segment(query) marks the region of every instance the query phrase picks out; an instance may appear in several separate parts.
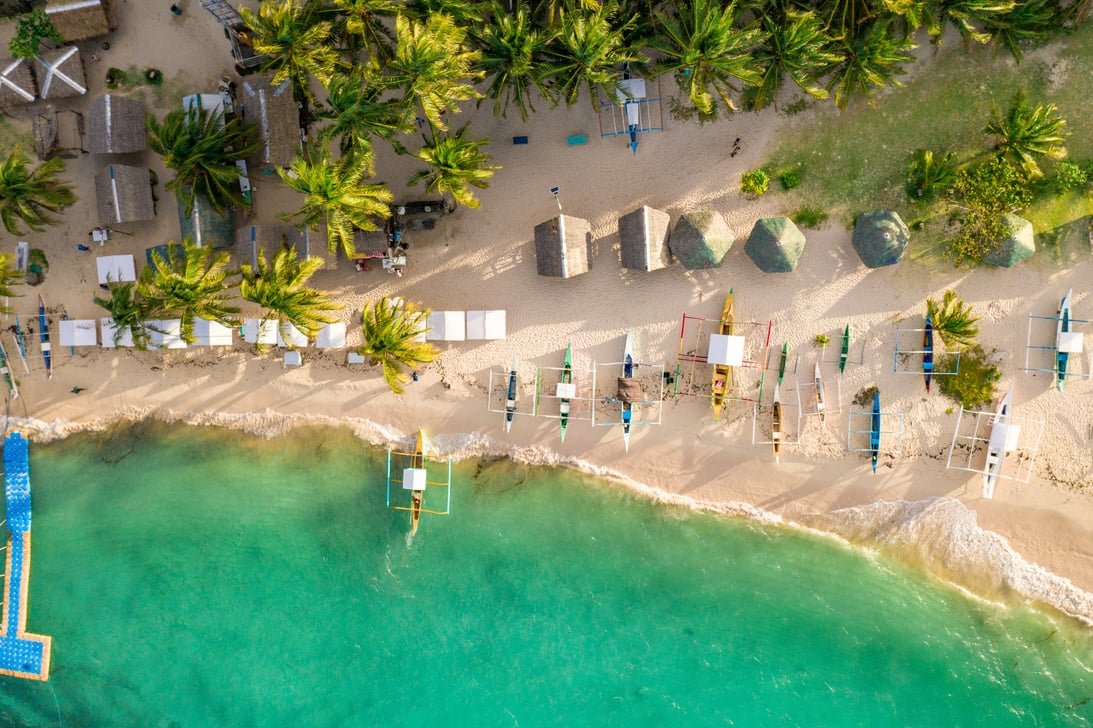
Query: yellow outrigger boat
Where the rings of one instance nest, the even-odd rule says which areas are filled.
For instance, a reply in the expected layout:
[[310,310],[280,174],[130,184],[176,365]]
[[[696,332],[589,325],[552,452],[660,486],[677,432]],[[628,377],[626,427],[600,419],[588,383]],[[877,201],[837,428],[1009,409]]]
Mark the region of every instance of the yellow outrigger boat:
[[[714,367],[713,377],[712,400],[715,421],[719,418],[725,396],[732,382],[732,367],[719,364]],[[732,335],[733,331],[734,301],[733,291],[731,289],[727,295],[721,319],[718,333],[722,335]]]
[[[398,510],[407,510],[411,512],[411,534],[416,534],[422,513],[445,515],[450,512],[451,489],[451,459],[447,459],[447,481],[428,481],[426,470],[426,441],[423,432],[419,428],[413,454],[388,450],[387,485],[387,507]],[[423,503],[425,490],[429,485],[445,487],[448,491],[445,511],[425,509]],[[410,506],[391,504],[391,487],[392,483],[401,485],[403,490],[410,490]],[[401,480],[391,477],[392,469],[392,454],[406,458]]]

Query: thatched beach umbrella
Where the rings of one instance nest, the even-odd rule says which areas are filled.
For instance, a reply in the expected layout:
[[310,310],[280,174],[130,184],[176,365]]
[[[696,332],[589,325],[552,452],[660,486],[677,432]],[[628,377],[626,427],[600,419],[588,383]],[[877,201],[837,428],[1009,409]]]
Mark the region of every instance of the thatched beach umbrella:
[[259,77],[248,78],[242,84],[240,99],[246,121],[257,125],[258,133],[263,145],[253,159],[257,166],[270,168],[290,166],[300,148],[299,112],[292,96],[291,82],[287,79],[275,87],[271,82],[271,77]]
[[4,108],[31,103],[37,98],[37,87],[32,69],[27,59],[8,59],[0,62],[0,108]]
[[789,218],[783,217],[758,219],[745,245],[745,252],[762,271],[770,273],[777,272],[790,272],[795,269],[805,246],[805,236]]
[[669,249],[685,268],[693,270],[718,267],[736,239],[721,214],[715,211],[697,211],[683,214],[677,222],[669,240]]
[[155,212],[149,168],[111,164],[105,167],[95,175],[95,185],[98,204],[98,221],[105,226],[129,222],[151,220],[155,218]]
[[107,94],[91,100],[88,113],[89,151],[98,154],[121,154],[139,152],[147,149],[147,134],[145,122],[145,106],[143,101],[137,97]]
[[588,250],[591,234],[591,224],[586,220],[566,215],[560,215],[552,219],[538,225],[534,229],[537,270],[539,275],[567,278],[589,271]]
[[83,40],[105,35],[116,28],[111,6],[106,0],[50,0],[45,9],[47,16],[60,34],[67,41]]
[[55,99],[79,96],[87,93],[87,83],[85,69],[77,47],[71,46],[42,52],[38,58],[37,76],[41,79],[40,92],[42,99]]
[[990,252],[983,256],[983,262],[990,265],[1010,268],[1014,266],[1033,254],[1035,250],[1035,241],[1032,223],[1027,220],[1012,214],[1007,214],[1006,218],[1010,231],[1009,236],[997,243]]
[[652,271],[667,267],[671,262],[671,254],[668,246],[670,223],[670,216],[665,212],[645,206],[619,218],[620,257],[622,267],[635,270]]
[[55,157],[74,158],[85,152],[84,145],[84,121],[81,113],[71,110],[46,110],[36,113],[33,122],[35,145],[38,159],[47,160]]
[[896,212],[889,210],[876,210],[861,213],[855,222],[852,243],[863,264],[870,268],[877,268],[894,264],[900,261],[908,245],[910,236],[908,228]]

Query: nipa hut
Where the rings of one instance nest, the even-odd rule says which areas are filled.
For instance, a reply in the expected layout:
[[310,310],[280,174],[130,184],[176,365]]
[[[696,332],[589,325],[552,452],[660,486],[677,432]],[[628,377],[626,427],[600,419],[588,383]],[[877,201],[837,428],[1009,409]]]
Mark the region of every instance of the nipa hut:
[[291,164],[300,148],[299,112],[293,98],[291,84],[287,79],[275,87],[269,77],[255,77],[243,81],[240,98],[244,119],[248,123],[255,124],[263,144],[256,157],[257,166],[266,168],[287,167]]
[[683,214],[677,222],[669,240],[669,247],[672,254],[685,268],[693,270],[715,267],[720,267],[723,259],[735,241],[735,237],[719,212],[713,211],[697,211]]
[[8,59],[0,63],[0,108],[6,108],[14,106],[23,105],[33,102],[37,96],[37,87],[31,65],[26,59]]
[[188,215],[183,204],[178,204],[178,211],[181,239],[189,237],[199,246],[221,249],[230,249],[234,241],[234,226],[230,211],[218,212],[206,196],[199,193],[195,195],[193,210]]
[[34,135],[36,150],[39,159],[46,160],[57,157],[74,158],[87,151],[84,143],[85,131],[83,115],[73,110],[47,111],[38,112],[34,118]]
[[122,154],[140,152],[147,148],[147,137],[144,102],[138,97],[121,96],[114,94],[106,94],[91,101],[89,106],[90,152],[98,154]]
[[668,213],[645,206],[619,218],[620,259],[622,267],[635,270],[652,271],[667,267],[671,262],[671,254],[668,246],[670,223],[670,217]]
[[805,236],[789,218],[783,217],[758,219],[745,245],[745,251],[760,270],[769,273],[794,271],[805,246]]
[[154,219],[155,212],[149,168],[112,164],[106,166],[95,175],[95,183],[99,223],[103,226]]
[[863,264],[870,268],[876,268],[892,265],[900,261],[909,243],[910,236],[908,228],[896,212],[889,210],[876,210],[861,213],[855,221],[852,243]]
[[539,275],[569,278],[589,271],[588,250],[591,234],[591,224],[586,220],[566,215],[560,215],[534,227],[534,231],[537,271]]
[[112,4],[107,0],[50,0],[45,8],[45,13],[59,33],[67,41],[75,41],[98,37],[109,33],[117,27]]
[[989,265],[1011,268],[1035,253],[1035,238],[1032,223],[1027,220],[1012,214],[1007,214],[1006,218],[1010,231],[1009,236],[998,242],[989,253],[983,256],[983,262]]
[[42,99],[50,99],[67,98],[87,94],[87,83],[85,69],[77,47],[71,46],[41,52],[37,64],[37,75],[41,79],[40,94]]

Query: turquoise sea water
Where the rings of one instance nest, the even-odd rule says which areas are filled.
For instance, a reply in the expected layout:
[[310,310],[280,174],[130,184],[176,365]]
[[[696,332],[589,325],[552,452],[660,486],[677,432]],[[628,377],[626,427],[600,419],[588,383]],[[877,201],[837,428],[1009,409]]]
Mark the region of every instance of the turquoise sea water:
[[138,425],[124,433],[80,436],[49,446],[32,445],[34,540],[29,630],[54,636],[52,679],[48,685],[0,677],[0,726],[591,726],[1087,726],[1093,718],[1093,640],[1086,629],[1036,612],[985,605],[896,565],[814,536],[646,502],[628,492],[570,472],[526,468],[501,461],[457,465],[451,516],[425,516],[417,537],[408,544],[408,514],[384,508],[384,456],[339,430],[304,430],[269,441],[218,429]]

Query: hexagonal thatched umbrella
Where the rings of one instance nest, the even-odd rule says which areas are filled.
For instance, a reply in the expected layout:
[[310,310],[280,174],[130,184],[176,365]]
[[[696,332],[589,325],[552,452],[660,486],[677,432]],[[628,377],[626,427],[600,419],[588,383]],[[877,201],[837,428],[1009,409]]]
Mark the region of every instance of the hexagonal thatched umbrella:
[[698,211],[684,214],[679,219],[670,237],[669,244],[670,251],[684,267],[692,270],[719,267],[723,259],[735,241],[733,234],[720,213],[715,211]]
[[789,218],[783,217],[758,219],[745,245],[745,251],[757,266],[765,272],[790,272],[795,269],[805,246],[805,236]]
[[1010,268],[1014,266],[1033,254],[1035,250],[1034,232],[1031,222],[1012,214],[1007,214],[1006,219],[1010,226],[1011,234],[995,246],[992,251],[982,257],[983,262],[990,265]]
[[870,268],[877,268],[894,264],[900,262],[909,242],[909,230],[898,214],[890,210],[877,210],[861,213],[855,222],[852,243],[863,264]]

